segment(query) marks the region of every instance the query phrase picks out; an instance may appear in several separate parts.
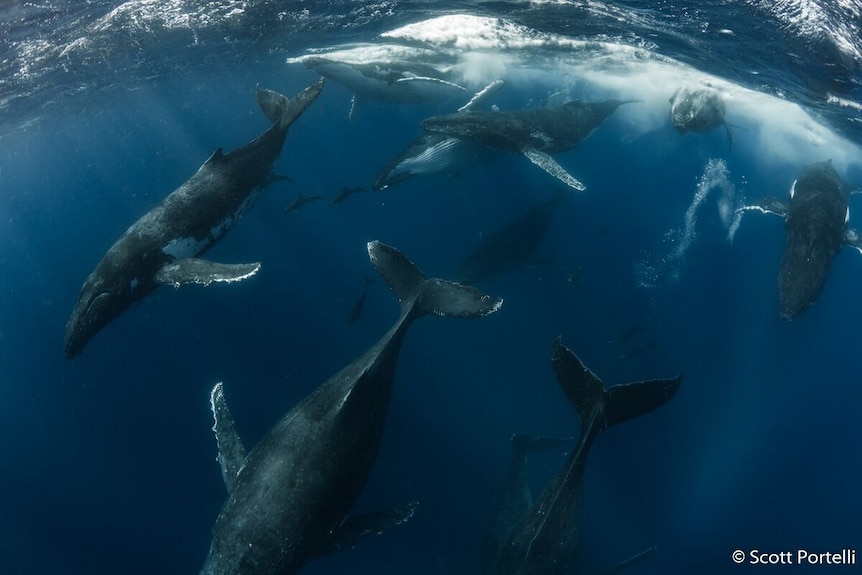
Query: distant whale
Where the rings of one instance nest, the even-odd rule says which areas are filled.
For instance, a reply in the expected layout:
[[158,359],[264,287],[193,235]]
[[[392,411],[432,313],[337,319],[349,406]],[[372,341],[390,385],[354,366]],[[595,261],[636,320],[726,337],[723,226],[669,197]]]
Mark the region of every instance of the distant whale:
[[527,468],[527,457],[531,453],[553,449],[565,444],[571,439],[543,438],[533,438],[524,434],[516,434],[511,437],[512,458],[503,487],[495,499],[490,521],[484,536],[482,556],[482,572],[486,575],[497,575],[500,571],[498,564],[502,549],[506,542],[514,524],[522,518],[533,506],[533,500]]
[[840,178],[830,160],[807,166],[791,187],[788,204],[775,198],[767,198],[758,203],[740,208],[774,214],[785,218],[786,240],[781,262],[778,281],[780,314],[784,319],[793,319],[812,305],[822,290],[835,257],[845,244],[862,252],[862,237],[858,231],[848,227],[849,217],[848,195]]
[[258,104],[273,125],[257,139],[227,154],[220,148],[204,163],[192,177],[136,222],[115,242],[83,284],[77,303],[67,324],[65,338],[65,355],[70,358],[78,354],[98,331],[133,304],[150,294],[160,285],[179,285],[191,282],[202,283],[239,281],[257,273],[260,263],[227,265],[196,259],[218,241],[246,211],[258,191],[270,181],[272,168],[282,149],[289,127],[317,97],[323,86],[322,80],[289,99],[271,90],[257,89]]
[[368,191],[362,187],[355,187],[349,188],[344,186],[341,191],[331,200],[330,205],[338,204],[343,202],[349,197],[357,193],[362,192]]
[[461,263],[455,275],[459,281],[474,283],[525,264],[529,263],[544,238],[561,202],[568,194],[562,190],[557,190],[551,198],[533,206],[527,212],[505,224],[484,237],[477,248]]
[[347,325],[349,326],[363,318],[363,311],[368,294],[369,286],[375,281],[363,275],[364,285],[363,290],[359,298],[355,302],[351,308],[351,311],[348,317]]
[[284,209],[285,212],[291,212],[296,211],[305,206],[323,198],[319,195],[305,195],[300,192],[299,196],[295,199],[287,206]]
[[425,132],[464,139],[492,149],[520,153],[548,173],[574,189],[581,191],[586,189],[584,185],[572,176],[553,159],[550,155],[573,149],[585,139],[626,101],[611,100],[603,102],[589,103],[571,101],[559,107],[512,111],[480,111],[470,110],[460,113],[428,118],[421,123]]
[[[563,575],[575,572],[575,561],[579,546],[581,502],[585,464],[590,447],[598,434],[608,427],[643,415],[659,407],[671,399],[680,387],[683,376],[614,386],[606,390],[601,380],[594,374],[568,349],[558,339],[553,346],[552,365],[560,386],[577,410],[581,423],[581,437],[561,471],[554,477],[538,499],[510,528],[495,565],[499,575]],[[626,563],[644,556],[640,554]]]
[[413,320],[428,314],[471,319],[494,313],[503,302],[466,286],[438,279],[426,279],[420,270],[398,251],[377,241],[368,243],[368,254],[375,268],[395,292],[401,304],[401,315],[391,329],[371,348],[324,383],[287,413],[247,456],[218,384],[211,395],[220,463],[229,494],[214,525],[212,545],[201,575],[286,575],[294,573],[312,558],[355,543],[365,533],[377,533],[389,524],[400,522],[413,511],[409,506],[402,511],[345,518],[368,478],[382,438],[399,352],[407,330]]
[[723,125],[727,134],[728,147],[731,148],[733,142],[732,133],[725,119],[725,104],[720,94],[713,88],[703,86],[699,87],[685,86],[677,89],[669,99],[671,105],[670,112],[671,123],[681,135],[688,131],[701,132],[709,132]]

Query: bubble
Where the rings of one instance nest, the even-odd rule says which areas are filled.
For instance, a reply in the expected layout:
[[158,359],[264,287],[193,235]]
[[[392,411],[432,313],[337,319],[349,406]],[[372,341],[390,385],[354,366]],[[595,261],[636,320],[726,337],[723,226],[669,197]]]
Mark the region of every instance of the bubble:
[[725,161],[721,159],[709,159],[695,189],[694,196],[684,215],[682,228],[668,230],[664,237],[664,243],[670,245],[668,254],[653,254],[635,265],[635,274],[638,287],[654,288],[663,283],[675,283],[681,279],[686,260],[686,254],[697,237],[698,216],[708,198],[717,194],[716,207],[720,219],[727,232],[728,241],[732,241],[741,220],[741,196],[730,178],[730,172]]

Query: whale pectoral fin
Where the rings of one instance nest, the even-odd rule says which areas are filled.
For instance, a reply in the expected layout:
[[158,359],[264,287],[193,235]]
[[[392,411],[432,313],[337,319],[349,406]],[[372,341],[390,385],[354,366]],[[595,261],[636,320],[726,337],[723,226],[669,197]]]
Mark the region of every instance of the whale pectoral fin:
[[854,228],[846,228],[844,236],[844,243],[849,246],[857,250],[862,254],[862,235],[859,231]]
[[219,163],[224,161],[223,149],[220,147],[215,150],[215,152],[205,161],[204,166]]
[[387,511],[368,513],[346,518],[340,527],[333,531],[330,536],[317,551],[316,556],[325,556],[346,548],[354,548],[365,536],[381,534],[390,527],[401,524],[412,517],[418,504],[418,500],[413,500],[407,504]]
[[358,115],[361,111],[364,106],[364,101],[359,95],[354,93],[352,96],[351,101],[350,107],[348,113],[348,119],[351,121],[355,120]]
[[419,87],[426,85],[430,87],[439,87],[450,88],[457,91],[466,91],[465,88],[455,83],[440,79],[440,78],[417,76],[409,76],[411,77],[399,78],[395,83],[406,83],[413,84]]
[[214,421],[213,427],[218,447],[218,455],[217,459],[221,467],[223,477],[227,490],[231,492],[236,478],[246,456],[246,450],[236,429],[235,424],[224,397],[222,382],[218,382],[211,392],[210,403]]
[[770,214],[777,215],[783,218],[787,218],[788,209],[788,205],[774,197],[768,197],[756,203],[738,208],[738,211],[758,211],[765,214]]
[[503,80],[498,79],[490,83],[472,97],[470,101],[457,110],[457,112],[462,112],[476,109],[485,105],[488,99],[496,93],[504,84]]
[[258,262],[247,264],[224,264],[196,258],[186,258],[173,261],[159,269],[155,274],[154,279],[157,284],[164,285],[172,285],[176,287],[189,283],[197,283],[207,286],[214,282],[224,282],[229,283],[243,280],[255,275],[262,265]]
[[578,191],[585,191],[586,187],[578,180],[571,175],[557,162],[548,154],[533,148],[525,147],[520,150],[531,162],[570,187]]

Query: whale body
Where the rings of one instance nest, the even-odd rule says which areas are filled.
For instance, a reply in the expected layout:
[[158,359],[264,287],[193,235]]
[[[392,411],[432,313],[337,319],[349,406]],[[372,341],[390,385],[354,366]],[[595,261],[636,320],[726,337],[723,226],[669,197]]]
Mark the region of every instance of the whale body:
[[289,127],[316,98],[323,87],[322,80],[289,99],[276,92],[258,88],[257,95],[259,106],[272,123],[271,127],[253,141],[225,155],[220,147],[198,170],[193,176],[137,221],[111,246],[81,287],[77,303],[68,321],[65,336],[65,354],[69,359],[79,354],[96,333],[136,302],[146,297],[161,285],[180,285],[188,283],[236,282],[256,274],[261,264],[219,264],[198,258],[229,230],[250,206],[255,196],[272,178],[272,168],[281,152]]
[[[511,508],[494,520],[507,519],[507,523],[494,529],[496,540],[490,549],[495,551],[495,557],[484,556],[484,566],[491,566],[497,575],[561,575],[573,573],[579,547],[581,505],[584,471],[588,454],[594,440],[601,432],[612,425],[633,419],[650,412],[664,404],[674,396],[680,387],[682,376],[618,385],[605,389],[602,381],[583,364],[580,359],[557,339],[552,350],[552,365],[558,381],[564,392],[577,411],[581,424],[581,437],[563,467],[529,508],[521,504],[522,512],[519,519],[513,521]],[[649,553],[649,550],[627,560],[622,565],[628,565]],[[513,489],[509,492],[522,493],[523,489]],[[521,448],[521,458],[527,452]],[[521,496],[521,501],[530,501]]]
[[366,534],[377,533],[388,525],[400,523],[412,514],[413,504],[390,512],[346,517],[367,480],[379,448],[392,391],[397,360],[407,329],[414,319],[431,314],[449,317],[472,318],[494,313],[503,301],[481,293],[474,288],[438,279],[426,279],[422,272],[400,252],[377,241],[368,243],[368,254],[376,269],[397,295],[401,305],[400,318],[376,344],[317,388],[288,412],[247,455],[218,384],[211,395],[222,472],[229,494],[215,522],[211,548],[200,575],[289,575],[314,558],[352,545]]

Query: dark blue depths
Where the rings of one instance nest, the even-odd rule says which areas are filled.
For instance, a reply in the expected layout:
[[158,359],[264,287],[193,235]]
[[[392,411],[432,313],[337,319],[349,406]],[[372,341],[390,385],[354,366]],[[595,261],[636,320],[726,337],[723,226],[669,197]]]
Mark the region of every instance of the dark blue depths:
[[[398,316],[384,283],[370,285],[363,320],[348,326],[348,316],[371,271],[364,243],[377,238],[399,248],[431,276],[448,277],[484,234],[554,193],[556,182],[521,157],[510,156],[452,177],[434,176],[328,205],[342,187],[368,186],[375,172],[418,133],[420,119],[444,109],[367,106],[354,121],[347,120],[349,94],[333,82],[292,128],[276,170],[293,180],[272,185],[210,256],[221,261],[263,261],[259,275],[238,285],[161,289],[103,330],[73,363],[62,358],[63,327],[86,274],[119,233],[191,174],[216,147],[235,148],[267,126],[253,101],[255,83],[291,94],[315,80],[313,74],[270,62],[252,70],[190,75],[172,83],[154,83],[66,118],[57,114],[0,141],[0,268],[0,359],[4,381],[0,389],[4,470],[0,484],[0,549],[5,573],[196,573],[206,555],[212,523],[224,498],[207,402],[210,386],[224,380],[240,433],[253,445],[283,412],[374,342]],[[377,464],[357,506],[359,512],[389,508],[419,497],[415,518],[362,546],[309,564],[306,573],[476,573],[484,524],[508,462],[510,434],[576,435],[577,420],[550,372],[550,347],[557,334],[608,384],[686,373],[679,396],[657,413],[609,430],[595,442],[586,471],[581,561],[584,573],[595,573],[654,544],[659,550],[636,568],[639,573],[730,573],[756,569],[731,563],[732,550],[832,550],[862,546],[858,514],[859,357],[855,337],[862,313],[854,287],[862,280],[857,253],[841,252],[817,304],[792,323],[778,318],[777,273],[784,235],[781,220],[747,217],[730,244],[711,195],[698,213],[697,234],[684,256],[673,259],[666,232],[679,229],[709,159],[725,159],[731,183],[751,197],[785,194],[802,166],[771,169],[754,150],[755,132],[739,130],[729,153],[723,132],[679,136],[671,126],[631,138],[615,116],[579,147],[556,158],[589,188],[564,201],[539,252],[546,265],[524,267],[484,281],[479,287],[506,300],[499,314],[476,322],[424,321],[412,328],[402,351],[387,430]],[[530,460],[537,490],[561,466],[564,455],[548,452]],[[663,259],[655,286],[643,288],[642,264]],[[301,192],[325,197],[295,212],[282,210]],[[526,105],[514,94],[500,106]]]

